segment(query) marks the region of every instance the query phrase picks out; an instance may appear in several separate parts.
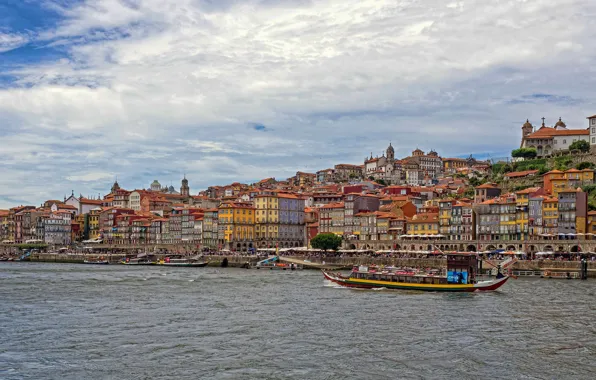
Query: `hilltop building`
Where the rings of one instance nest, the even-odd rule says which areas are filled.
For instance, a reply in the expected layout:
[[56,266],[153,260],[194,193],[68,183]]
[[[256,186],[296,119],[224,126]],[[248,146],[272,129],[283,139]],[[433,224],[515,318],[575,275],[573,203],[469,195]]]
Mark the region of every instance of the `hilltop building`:
[[[568,150],[572,143],[581,140],[587,141],[596,145],[596,121],[594,125],[595,134],[588,129],[568,129],[565,123],[560,118],[552,128],[545,125],[545,118],[542,118],[542,125],[538,130],[527,120],[522,127],[522,132],[521,147],[528,148],[536,148],[537,152],[537,157],[547,157],[558,151],[564,150]],[[594,135],[594,143],[590,142],[590,135]],[[588,118],[590,123],[596,119],[596,114],[593,119]]]

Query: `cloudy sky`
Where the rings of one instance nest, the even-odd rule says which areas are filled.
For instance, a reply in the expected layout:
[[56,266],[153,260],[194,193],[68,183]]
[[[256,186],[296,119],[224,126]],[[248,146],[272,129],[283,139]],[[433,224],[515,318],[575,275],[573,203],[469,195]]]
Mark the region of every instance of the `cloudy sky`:
[[443,156],[503,156],[519,145],[520,127],[527,117],[536,125],[544,115],[551,126],[561,115],[570,128],[587,128],[585,117],[596,113],[596,2],[592,0],[340,0],[2,0],[0,4],[0,207],[37,203],[75,191],[87,195],[106,194],[115,177],[127,189],[147,187],[153,179],[178,187],[185,172],[193,193],[210,185],[272,177],[285,178],[299,170],[314,171],[340,163],[361,163],[365,155],[380,154],[391,140],[398,156],[405,156],[416,147],[436,150]]

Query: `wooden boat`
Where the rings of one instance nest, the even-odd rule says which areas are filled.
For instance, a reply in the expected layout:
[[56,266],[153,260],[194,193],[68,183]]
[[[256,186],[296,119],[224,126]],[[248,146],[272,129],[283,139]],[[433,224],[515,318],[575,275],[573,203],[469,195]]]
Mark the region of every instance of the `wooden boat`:
[[92,258],[86,259],[82,262],[85,264],[106,265],[110,264],[108,263],[110,262],[103,257],[95,257],[97,258]]
[[496,290],[506,283],[509,277],[504,275],[499,272],[496,279],[484,281],[477,281],[476,276],[478,272],[478,257],[474,254],[447,254],[447,274],[444,275],[413,270],[392,268],[388,270],[372,268],[365,266],[354,267],[349,277],[336,273],[323,271],[324,278],[342,286],[354,288],[372,289],[376,288],[399,289],[426,291],[459,292],[490,291]]
[[200,260],[196,257],[192,258],[188,258],[180,256],[168,256],[163,259],[158,261],[157,264],[166,266],[183,267],[206,267],[208,264],[208,262]]

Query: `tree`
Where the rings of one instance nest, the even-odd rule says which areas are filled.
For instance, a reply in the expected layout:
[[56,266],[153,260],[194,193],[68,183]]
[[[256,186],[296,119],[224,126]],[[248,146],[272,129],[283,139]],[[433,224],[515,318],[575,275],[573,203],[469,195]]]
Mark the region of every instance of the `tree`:
[[531,159],[535,158],[537,156],[537,152],[536,148],[518,148],[520,149],[516,149],[512,150],[512,157],[520,158]]
[[342,242],[342,238],[332,233],[321,233],[314,237],[311,241],[311,246],[316,249],[331,250],[336,250],[340,246]]
[[574,142],[569,146],[570,151],[577,150],[584,153],[589,151],[590,149],[590,145],[588,141],[583,140],[579,140]]
[[379,184],[385,186],[387,186],[387,183],[384,181],[386,180],[380,179],[376,181]]
[[589,162],[581,162],[575,167],[579,170],[588,169],[592,169],[596,166],[593,163]]

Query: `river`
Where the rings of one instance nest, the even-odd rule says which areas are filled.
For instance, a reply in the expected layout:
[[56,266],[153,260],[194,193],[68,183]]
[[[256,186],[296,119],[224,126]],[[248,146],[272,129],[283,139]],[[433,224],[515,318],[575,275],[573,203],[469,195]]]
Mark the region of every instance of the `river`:
[[138,266],[26,263],[0,263],[0,379],[394,379],[593,379],[596,372],[596,281],[521,279],[509,281],[499,292],[463,294],[354,290],[326,286],[319,271],[284,272],[240,269],[143,267]]

